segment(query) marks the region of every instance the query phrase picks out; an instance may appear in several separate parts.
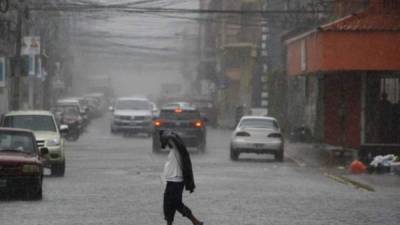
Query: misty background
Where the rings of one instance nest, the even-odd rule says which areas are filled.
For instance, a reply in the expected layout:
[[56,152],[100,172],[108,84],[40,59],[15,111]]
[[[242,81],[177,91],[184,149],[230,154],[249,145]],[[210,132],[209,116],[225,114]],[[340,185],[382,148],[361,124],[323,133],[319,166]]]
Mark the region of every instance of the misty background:
[[[194,19],[184,19],[164,13],[139,13],[121,12],[110,10],[105,10],[94,12],[69,12],[74,28],[71,37],[74,70],[72,75],[75,81],[73,93],[84,93],[86,88],[83,81],[88,77],[99,76],[110,76],[116,96],[139,95],[153,96],[158,95],[161,83],[179,83],[186,86],[194,76],[197,68],[195,64],[197,46],[198,26]],[[133,1],[121,0],[91,0],[84,3],[99,3],[107,5],[116,4],[126,4],[130,6],[198,9],[198,1],[194,0],[163,0],[145,1],[137,0]],[[199,15],[190,15],[188,17],[194,17]],[[193,59],[193,63],[189,62]]]

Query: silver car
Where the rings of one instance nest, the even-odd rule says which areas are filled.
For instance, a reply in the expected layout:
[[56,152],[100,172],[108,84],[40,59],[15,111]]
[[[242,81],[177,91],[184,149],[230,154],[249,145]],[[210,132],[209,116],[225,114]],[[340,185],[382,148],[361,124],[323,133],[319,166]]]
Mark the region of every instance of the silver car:
[[257,116],[243,116],[232,134],[230,146],[230,156],[232,160],[237,160],[240,153],[272,154],[274,154],[276,160],[282,162],[284,157],[284,139],[280,128],[278,123],[276,119],[271,117]]
[[112,118],[110,129],[112,133],[122,131],[126,133],[145,133],[149,136],[151,136],[153,131],[153,126],[152,121],[153,117],[152,106],[147,98],[139,97],[121,97],[114,102],[114,106],[110,108],[113,113]]

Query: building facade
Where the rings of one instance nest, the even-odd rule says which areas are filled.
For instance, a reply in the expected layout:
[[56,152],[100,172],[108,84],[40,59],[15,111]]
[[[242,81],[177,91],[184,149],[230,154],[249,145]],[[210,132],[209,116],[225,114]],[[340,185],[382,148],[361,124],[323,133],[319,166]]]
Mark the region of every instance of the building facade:
[[[52,97],[55,92],[54,80],[57,74],[62,81],[67,78],[67,63],[71,61],[69,57],[67,35],[65,35],[68,30],[68,20],[61,20],[62,12],[55,10],[51,12],[43,10],[37,10],[37,6],[41,6],[46,1],[38,0],[26,0],[24,1],[9,1],[9,9],[5,12],[0,12],[0,70],[2,68],[0,80],[0,113],[4,113],[10,110],[25,109],[41,109],[50,107]],[[51,1],[49,5],[56,7],[58,3],[62,2],[65,0]]]
[[392,1],[378,0],[370,0],[367,8],[354,14],[349,15],[304,33],[287,39],[287,70],[289,77],[305,76],[307,83],[305,93],[309,100],[306,105],[310,107],[314,116],[312,123],[321,124],[320,134],[323,142],[332,145],[358,149],[362,158],[371,157],[371,149],[381,151],[377,153],[393,152],[400,143],[398,135],[399,105],[400,90],[399,86],[400,58],[398,53],[400,49],[400,6]]
[[222,0],[211,0],[209,1],[203,1],[202,9],[219,10],[228,10],[233,12],[229,14],[221,13],[210,13],[205,19],[202,37],[201,45],[203,50],[200,54],[199,78],[208,80],[214,84],[214,89],[213,98],[218,111],[219,125],[226,127],[230,127],[235,126],[238,115],[237,114],[238,108],[243,108],[247,110],[253,107],[254,97],[254,80],[258,75],[258,60],[261,35],[261,27],[262,15],[257,13],[253,14],[239,12],[258,11],[262,10],[262,1],[258,0],[236,0],[232,1]]

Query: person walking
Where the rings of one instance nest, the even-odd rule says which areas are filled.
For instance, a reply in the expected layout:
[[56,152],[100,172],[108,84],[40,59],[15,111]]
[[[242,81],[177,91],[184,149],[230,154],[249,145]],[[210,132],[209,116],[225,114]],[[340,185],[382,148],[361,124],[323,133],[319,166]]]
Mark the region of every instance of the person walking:
[[166,181],[166,186],[164,194],[163,205],[164,216],[167,223],[167,225],[172,225],[176,211],[180,212],[182,216],[186,217],[195,225],[203,225],[203,222],[199,221],[193,214],[191,210],[182,202],[182,196],[184,188],[191,193],[193,193],[195,188],[195,184],[190,156],[181,138],[175,133],[171,131],[160,131],[160,138],[162,149],[168,148],[170,151],[168,156],[168,160],[165,164],[164,169],[164,177]]

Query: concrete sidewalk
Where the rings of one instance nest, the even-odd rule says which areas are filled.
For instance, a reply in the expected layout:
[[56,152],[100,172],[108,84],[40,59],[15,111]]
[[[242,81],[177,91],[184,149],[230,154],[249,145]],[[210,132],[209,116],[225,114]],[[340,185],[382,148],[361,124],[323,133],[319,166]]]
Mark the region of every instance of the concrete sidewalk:
[[321,168],[325,168],[329,169],[337,167],[341,167],[341,168],[345,167],[351,163],[355,156],[348,154],[341,156],[336,156],[333,161],[330,156],[330,152],[333,148],[330,146],[313,143],[294,143],[286,142],[285,145],[286,155],[289,159],[293,159],[295,161],[299,162],[299,164],[304,164],[309,167]]
[[349,168],[350,164],[357,156],[350,154],[346,154],[342,156],[336,156],[333,162],[331,161],[329,152],[331,147],[324,145],[309,143],[286,143],[286,151],[285,155],[287,160],[291,160],[300,166],[312,168],[320,170],[323,174],[330,178],[342,183],[353,186],[356,188],[363,189],[369,191],[384,191],[388,189],[395,189],[400,187],[400,176],[393,173],[381,174],[354,174],[350,173]]

